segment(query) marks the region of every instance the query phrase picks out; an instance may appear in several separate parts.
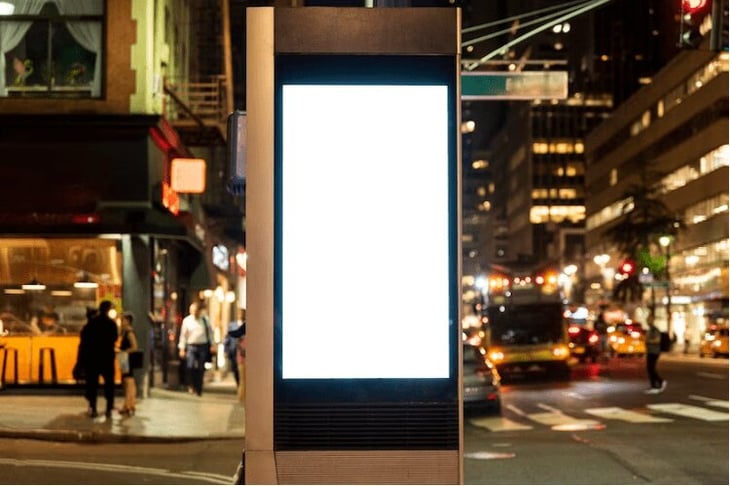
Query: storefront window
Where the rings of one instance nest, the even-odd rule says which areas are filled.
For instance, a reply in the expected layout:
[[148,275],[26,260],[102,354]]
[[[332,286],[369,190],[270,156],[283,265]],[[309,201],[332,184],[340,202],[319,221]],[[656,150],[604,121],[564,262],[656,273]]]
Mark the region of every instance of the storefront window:
[[0,332],[5,335],[77,335],[86,322],[87,308],[96,308],[101,300],[112,300],[121,309],[121,253],[118,241],[103,239],[30,239],[0,239]]
[[11,7],[0,13],[0,96],[13,97],[101,97],[103,64],[102,39],[104,13],[104,0],[9,0]]

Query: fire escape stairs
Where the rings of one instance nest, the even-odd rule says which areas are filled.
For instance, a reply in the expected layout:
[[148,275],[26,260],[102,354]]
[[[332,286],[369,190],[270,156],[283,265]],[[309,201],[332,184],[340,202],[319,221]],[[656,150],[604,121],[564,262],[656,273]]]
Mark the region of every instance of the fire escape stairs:
[[189,75],[186,79],[167,78],[163,84],[166,99],[165,114],[167,119],[178,132],[183,142],[189,146],[217,146],[226,144],[228,115],[233,111],[232,81],[230,75],[231,51],[228,26],[230,13],[227,7],[228,0],[191,0],[190,5],[192,15]]
[[[189,0],[191,11],[191,37],[188,75],[182,78],[169,77],[163,81],[164,101],[164,115],[186,146],[212,149],[208,153],[227,153],[218,149],[226,146],[228,116],[233,110],[233,85],[230,67],[231,55],[228,22],[229,22],[228,0]],[[208,161],[208,187],[200,200],[206,215],[206,223],[219,237],[223,236],[231,242],[240,243],[244,239],[243,226],[244,206],[242,196],[227,191],[228,174],[227,160],[212,156]],[[226,174],[222,179],[218,179],[218,174]]]

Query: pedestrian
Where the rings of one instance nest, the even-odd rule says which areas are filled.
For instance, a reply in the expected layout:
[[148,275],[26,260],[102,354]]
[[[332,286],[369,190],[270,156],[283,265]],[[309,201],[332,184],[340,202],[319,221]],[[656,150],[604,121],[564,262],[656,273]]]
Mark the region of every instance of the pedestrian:
[[598,313],[596,320],[594,324],[594,329],[597,333],[599,337],[599,353],[601,357],[605,357],[608,353],[608,326],[605,320],[604,316],[605,306],[601,306]]
[[689,354],[692,338],[692,333],[689,327],[688,326],[685,330],[684,335],[684,354]]
[[240,376],[238,368],[238,362],[237,357],[238,351],[239,337],[232,334],[244,324],[244,309],[237,309],[236,314],[236,319],[230,322],[228,326],[228,331],[224,340],[224,347],[228,362],[235,379],[237,386],[240,384]]
[[104,383],[103,388],[106,401],[106,407],[105,416],[110,419],[114,406],[115,347],[118,336],[117,324],[109,315],[114,308],[113,302],[105,300],[100,303],[98,313],[90,317],[80,334],[79,356],[85,373],[86,391],[85,396],[89,404],[88,415],[93,418],[98,417],[97,406],[97,400],[99,381],[99,376],[103,377]]
[[123,407],[119,409],[120,414],[127,416],[133,416],[136,410],[136,397],[137,393],[136,382],[133,373],[134,369],[130,357],[134,351],[139,349],[137,340],[133,325],[134,315],[130,312],[126,312],[122,314],[121,323],[121,337],[118,356],[121,375],[125,398]]
[[[229,330],[227,337],[230,336],[236,339],[237,345],[236,360],[237,372],[239,379],[237,382],[237,397],[240,403],[244,403],[245,401],[246,388],[245,383],[245,369],[246,347],[246,322],[242,321],[240,325],[235,330]],[[243,317],[243,312],[241,312],[241,317]]]
[[180,358],[185,360],[185,364],[190,386],[188,390],[191,394],[202,395],[205,370],[205,363],[211,361],[214,352],[210,329],[207,319],[203,314],[204,307],[202,303],[194,302],[189,305],[189,313],[182,322],[178,346]]
[[657,371],[657,365],[661,352],[661,333],[654,323],[654,316],[650,314],[647,321],[649,326],[647,331],[645,340],[646,348],[646,366],[650,384],[650,388],[646,390],[646,393],[653,394],[661,393],[666,388],[667,382],[661,378]]

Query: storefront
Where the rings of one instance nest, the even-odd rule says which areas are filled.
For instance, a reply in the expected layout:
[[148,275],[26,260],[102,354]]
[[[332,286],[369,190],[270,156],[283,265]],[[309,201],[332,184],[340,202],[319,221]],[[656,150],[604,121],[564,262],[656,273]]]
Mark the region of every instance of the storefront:
[[144,370],[139,377],[141,391],[167,382],[167,351],[188,300],[207,288],[215,288],[214,276],[210,272],[210,253],[206,240],[205,216],[196,198],[176,194],[169,189],[170,158],[188,155],[164,121],[158,116],[73,115],[23,116],[0,116],[0,151],[3,155],[2,173],[5,184],[0,196],[0,308],[3,329],[0,339],[0,367],[2,384],[70,384],[80,329],[86,321],[86,307],[96,307],[102,299],[113,299],[118,311],[131,311],[135,314],[134,326],[139,340],[146,353]]

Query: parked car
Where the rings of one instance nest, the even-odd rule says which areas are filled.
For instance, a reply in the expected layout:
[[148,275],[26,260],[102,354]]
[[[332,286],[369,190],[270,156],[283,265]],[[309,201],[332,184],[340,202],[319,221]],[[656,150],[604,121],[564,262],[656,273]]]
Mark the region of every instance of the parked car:
[[711,356],[715,358],[720,357],[728,358],[728,341],[729,327],[717,327],[708,329],[700,343],[699,352],[700,357]]
[[463,399],[465,411],[475,411],[499,414],[501,410],[500,377],[495,366],[488,360],[486,349],[480,345],[466,342],[463,345]]
[[571,355],[577,358],[581,363],[590,359],[592,363],[596,363],[600,353],[600,344],[599,336],[597,332],[585,326],[573,324],[568,327],[569,340],[570,338],[569,346]]
[[612,356],[642,356],[646,354],[645,334],[640,325],[632,322],[615,325],[608,328],[609,351]]

